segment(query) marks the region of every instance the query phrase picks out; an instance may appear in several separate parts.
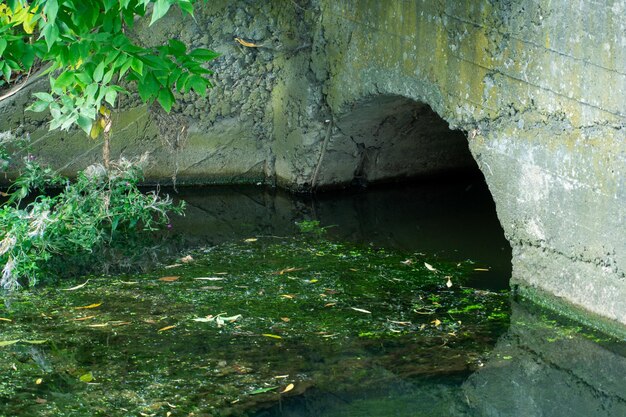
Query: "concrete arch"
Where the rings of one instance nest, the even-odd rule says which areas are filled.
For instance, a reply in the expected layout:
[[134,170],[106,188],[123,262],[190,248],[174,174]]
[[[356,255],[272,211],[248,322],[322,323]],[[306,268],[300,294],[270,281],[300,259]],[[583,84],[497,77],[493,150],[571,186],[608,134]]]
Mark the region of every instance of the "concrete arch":
[[418,102],[400,95],[382,94],[363,98],[346,107],[346,111],[333,122],[331,133],[326,139],[311,184],[312,189],[327,187],[339,187],[349,185],[362,185],[419,177],[445,175],[461,171],[471,171],[478,172],[478,168],[470,153],[464,132],[456,130],[451,130],[446,122],[426,104]]

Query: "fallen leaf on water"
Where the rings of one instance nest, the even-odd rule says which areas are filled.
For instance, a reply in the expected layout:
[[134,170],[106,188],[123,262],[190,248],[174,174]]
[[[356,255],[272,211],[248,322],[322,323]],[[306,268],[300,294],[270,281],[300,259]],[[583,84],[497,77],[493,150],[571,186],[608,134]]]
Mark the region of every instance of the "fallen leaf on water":
[[412,323],[408,321],[400,321],[390,320],[388,319],[389,322],[392,323],[405,326],[407,325],[411,325]]
[[442,322],[440,320],[436,319],[434,320],[430,323],[434,324],[435,327],[439,327],[437,326],[441,325]]
[[312,279],[307,282],[311,283],[315,283],[319,281],[318,279]]
[[199,278],[193,278],[196,280],[215,281],[218,281],[225,280],[225,278],[219,277],[197,277]]
[[101,301],[100,303],[96,303],[92,304],[86,306],[74,307],[76,309],[91,309],[96,308],[102,305],[103,304]]
[[178,326],[176,325],[169,325],[171,326],[166,326],[160,329],[158,329],[158,332],[161,332],[169,330],[174,328]]
[[92,372],[87,372],[89,373],[84,374],[79,377],[79,380],[86,383],[92,382],[94,379]]
[[21,340],[17,339],[19,340],[0,341],[0,347],[5,346],[7,346],[15,344],[19,342]]
[[336,303],[332,302],[334,303],[327,303],[323,306],[326,307],[330,307],[336,305]]
[[121,284],[130,285],[134,285],[138,283],[137,281],[120,281]]
[[336,332],[335,334],[330,334],[322,335],[323,338],[329,338],[337,336]]
[[215,273],[215,275],[226,275],[229,273],[227,272],[219,272]]
[[222,316],[223,312],[222,314],[218,314],[215,318],[216,323],[218,327],[222,327],[225,323],[231,323],[243,317],[241,314],[236,315],[232,316],[227,316],[229,317]]
[[191,320],[198,322],[211,322],[215,320],[215,316],[211,315],[209,315],[205,317],[194,318]]
[[276,272],[275,273],[275,274],[280,275],[284,275],[285,273],[299,271],[303,269],[303,268],[288,267]]
[[371,314],[371,312],[367,310],[359,308],[351,307],[350,308],[356,311],[368,314]]
[[430,271],[436,272],[438,270],[433,267],[433,266],[428,263],[424,262],[424,266]]
[[489,268],[474,268],[474,271],[479,271],[486,272],[490,270]]
[[7,318],[4,318],[0,317],[0,321],[11,322],[12,322],[12,320]]
[[451,280],[451,277],[447,277],[446,287],[447,286],[449,288],[453,286],[453,284]]
[[257,389],[250,392],[249,394],[251,395],[255,395],[267,392],[274,390],[278,388],[278,386],[271,386],[273,387],[261,388]]
[[410,265],[414,262],[410,259],[408,259],[404,261],[401,261],[402,264],[406,265]]
[[110,324],[108,323],[98,323],[100,324],[96,324],[86,325],[87,327],[98,328],[102,327],[106,327]]
[[287,375],[280,375],[274,376],[274,378],[279,379],[284,379],[289,377],[289,374],[285,374]]
[[258,241],[258,239],[256,238],[248,238],[243,241],[249,243]]
[[190,255],[188,255],[184,257],[179,260],[183,263],[189,263],[194,261],[194,258]]
[[281,294],[280,297],[287,298],[287,299],[291,299],[295,298],[295,296],[290,294]]
[[350,271],[354,272],[358,272],[358,269],[353,268],[349,268]]
[[114,326],[118,326],[129,325],[132,323],[130,322],[112,322],[111,325]]
[[282,339],[282,337],[278,335],[270,334],[262,334],[262,336],[270,338],[278,339]]
[[89,281],[89,278],[88,280],[84,282],[84,283],[70,288],[64,289],[61,290],[65,291],[73,291],[81,288],[85,286]]
[[35,382],[36,385],[40,385],[43,381],[43,379],[42,378],[38,378]]
[[42,339],[44,340],[21,340],[22,342],[30,344],[43,344],[47,342],[48,340],[46,339]]
[[92,316],[81,317],[72,319],[72,320],[77,321],[82,321],[91,319],[97,317],[94,315],[90,315]]
[[167,282],[171,282],[175,281],[179,279],[179,276],[166,276],[158,279],[160,281]]
[[291,319],[287,317],[281,317],[281,320],[284,322],[290,322]]
[[204,290],[219,290],[223,289],[223,287],[217,286],[204,286],[199,289]]
[[172,265],[168,265],[163,268],[168,269],[179,267],[183,265],[181,264],[170,264]]
[[291,391],[295,387],[293,383],[289,383],[282,391],[279,392],[282,394]]

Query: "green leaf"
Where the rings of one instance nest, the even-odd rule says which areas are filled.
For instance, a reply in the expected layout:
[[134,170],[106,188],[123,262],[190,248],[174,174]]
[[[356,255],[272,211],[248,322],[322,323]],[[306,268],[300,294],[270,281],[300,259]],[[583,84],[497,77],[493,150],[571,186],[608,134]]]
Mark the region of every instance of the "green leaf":
[[175,99],[172,93],[169,89],[163,88],[159,91],[158,95],[157,100],[161,105],[166,112],[169,113],[173,104],[175,100]]
[[44,92],[37,92],[33,94],[34,96],[43,101],[49,103],[49,102],[53,102],[54,100],[53,96],[51,94]]
[[48,342],[48,340],[47,339],[44,339],[40,340],[20,340],[23,342],[29,344],[43,344]]
[[57,26],[48,22],[45,26],[40,35],[39,39],[44,38],[47,46],[49,52],[58,39],[59,35],[59,30]]
[[7,40],[3,38],[0,38],[0,55],[1,57],[8,44]]
[[198,60],[204,61],[208,61],[216,58],[220,56],[220,54],[216,52],[203,48],[197,48],[195,49],[189,53],[189,56]]
[[271,386],[273,387],[261,388],[257,389],[250,392],[249,394],[251,395],[255,395],[267,392],[274,390],[278,388],[278,386]]
[[54,25],[57,15],[59,8],[58,1],[56,0],[47,0],[44,7],[44,14],[46,15],[48,22],[48,24],[53,25]]
[[117,0],[104,0],[105,12],[105,13],[109,11],[117,2]]
[[118,92],[113,89],[109,88],[105,94],[105,101],[111,105],[111,106],[115,106],[115,102]]
[[185,54],[186,50],[186,45],[182,42],[179,41],[175,39],[171,39],[170,41],[169,39],[169,45],[170,49],[173,53],[177,55],[181,55]]
[[100,62],[94,71],[93,75],[93,79],[95,82],[99,82],[103,79],[104,71],[105,67],[104,62]]
[[10,82],[12,71],[11,67],[7,64],[3,62],[0,62],[2,68],[2,72],[4,77],[7,82]]
[[0,347],[5,346],[7,346],[15,344],[19,342],[21,340],[17,339],[19,340],[12,340],[4,341],[0,341]]
[[33,103],[25,109],[34,112],[40,112],[44,111],[48,109],[49,103],[44,101],[38,100]]
[[191,2],[182,0],[178,3],[179,7],[185,12],[190,15],[193,16],[194,8],[193,10],[193,5]]
[[132,69],[140,75],[143,75],[143,62],[139,59],[137,57],[133,57],[130,65]]
[[198,95],[203,96],[206,94],[207,85],[207,81],[201,77],[197,75],[193,75],[189,77],[186,83],[187,89],[192,88]]
[[115,68],[112,68],[104,74],[102,81],[103,84],[108,84],[111,80],[115,72]]
[[55,80],[53,88],[57,89],[64,89],[73,84],[75,80],[75,76],[74,73],[70,72],[64,72]]
[[80,128],[88,134],[90,133],[93,121],[90,119],[86,117],[81,115],[82,116],[79,116],[76,122]]
[[150,26],[165,15],[169,9],[171,5],[168,0],[157,0],[154,4],[150,25]]
[[82,382],[88,383],[93,381],[94,379],[92,372],[87,372],[89,373],[84,374],[79,377],[79,380]]

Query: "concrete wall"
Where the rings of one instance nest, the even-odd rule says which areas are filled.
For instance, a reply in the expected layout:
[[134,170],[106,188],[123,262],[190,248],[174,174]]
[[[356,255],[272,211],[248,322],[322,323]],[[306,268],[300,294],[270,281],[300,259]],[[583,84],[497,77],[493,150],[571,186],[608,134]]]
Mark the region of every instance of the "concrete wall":
[[[276,0],[268,2],[215,0],[198,9],[195,22],[173,13],[149,37],[150,43],[176,37],[194,46],[210,47],[224,53],[215,64],[216,86],[206,98],[184,95],[171,115],[139,107],[135,98],[125,100],[114,140],[114,153],[130,156],[150,149],[154,157],[147,179],[166,183],[174,174],[179,182],[270,182],[297,190],[433,173],[470,166],[463,149],[468,145],[492,192],[504,231],[513,248],[513,283],[524,294],[555,306],[581,308],[626,326],[625,184],[626,150],[626,0],[529,1],[455,0]],[[20,112],[25,94],[0,105],[0,130],[21,125],[21,130],[32,130],[36,156],[70,172],[98,158],[97,146],[75,134],[45,135],[40,117]],[[233,35],[253,39],[261,48],[244,48],[233,41]]]

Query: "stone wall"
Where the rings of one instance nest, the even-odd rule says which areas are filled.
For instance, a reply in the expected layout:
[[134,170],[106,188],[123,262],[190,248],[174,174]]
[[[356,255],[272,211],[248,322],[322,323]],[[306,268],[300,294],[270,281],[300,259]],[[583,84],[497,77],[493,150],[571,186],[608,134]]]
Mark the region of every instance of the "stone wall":
[[[154,154],[147,178],[153,182],[205,183],[264,182],[301,190],[437,173],[472,166],[466,152],[467,145],[490,187],[503,228],[513,248],[513,285],[526,295],[560,308],[581,307],[617,323],[626,324],[626,256],[624,251],[626,191],[624,181],[626,162],[626,0],[591,1],[395,0],[277,0],[268,2],[215,0],[197,9],[196,21],[172,12],[146,39],[155,43],[174,36],[193,46],[211,47],[223,54],[214,64],[216,86],[206,98],[184,95],[170,115],[140,106],[134,98],[124,100],[114,136],[114,155],[132,156],[147,150]],[[99,146],[75,134],[46,134],[41,116],[20,112],[29,90],[0,106],[0,129],[30,130],[36,156],[69,173],[98,159]],[[248,49],[233,41],[234,36],[251,39],[261,47]]]

